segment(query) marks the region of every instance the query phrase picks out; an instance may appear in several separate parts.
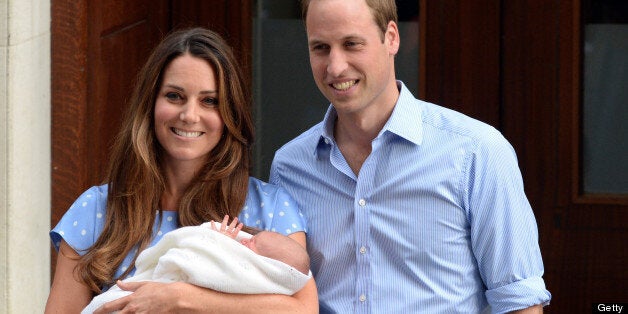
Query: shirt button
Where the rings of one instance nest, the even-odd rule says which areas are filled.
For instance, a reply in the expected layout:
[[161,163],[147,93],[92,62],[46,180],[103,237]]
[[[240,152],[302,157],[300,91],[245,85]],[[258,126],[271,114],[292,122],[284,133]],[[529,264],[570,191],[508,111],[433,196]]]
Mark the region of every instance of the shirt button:
[[364,207],[366,205],[366,201],[364,199],[360,199],[358,203],[361,207]]
[[325,138],[324,140],[325,144],[329,145],[330,143],[329,139]]
[[360,302],[365,302],[366,300],[366,296],[363,294],[362,293],[359,297]]
[[359,251],[361,254],[365,254],[367,250],[363,245],[362,247],[360,247]]

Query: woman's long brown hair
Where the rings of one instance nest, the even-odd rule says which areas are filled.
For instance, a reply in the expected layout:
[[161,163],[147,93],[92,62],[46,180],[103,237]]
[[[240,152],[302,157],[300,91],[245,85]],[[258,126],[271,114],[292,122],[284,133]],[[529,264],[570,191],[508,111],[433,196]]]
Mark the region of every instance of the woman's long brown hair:
[[[141,251],[149,245],[153,235],[153,224],[158,216],[160,199],[165,189],[166,179],[162,170],[160,155],[164,153],[154,133],[154,110],[156,98],[161,86],[163,71],[172,60],[186,53],[207,61],[215,71],[218,88],[219,111],[225,125],[223,136],[208,158],[206,163],[187,188],[179,203],[178,210],[179,226],[197,225],[210,220],[221,221],[224,216],[237,217],[243,207],[247,193],[253,129],[251,116],[249,91],[231,49],[219,35],[206,29],[194,28],[174,32],[169,35],[156,47],[139,73],[136,86],[130,99],[128,110],[119,133],[112,148],[106,181],[108,188],[106,219],[102,233],[95,243],[79,261],[76,273],[94,292],[99,293],[101,287],[115,282],[114,274],[128,253],[137,248],[133,262]],[[121,277],[125,278],[133,267],[128,268]]]

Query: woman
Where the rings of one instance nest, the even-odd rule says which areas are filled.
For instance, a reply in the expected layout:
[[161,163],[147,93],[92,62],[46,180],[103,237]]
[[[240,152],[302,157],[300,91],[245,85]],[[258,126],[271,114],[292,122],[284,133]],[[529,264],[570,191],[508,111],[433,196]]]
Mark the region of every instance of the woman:
[[275,231],[288,235],[305,247],[305,223],[289,195],[279,188],[249,177],[250,152],[253,133],[246,86],[230,48],[218,35],[205,29],[197,28],[170,33],[155,49],[141,71],[119,134],[113,147],[106,184],[91,188],[81,195],[51,232],[53,243],[59,251],[55,275],[46,308],[47,313],[77,313],[89,303],[92,297],[116,283],[124,290],[134,291],[131,295],[106,304],[94,313],[108,313],[119,309],[121,313],[204,312],[318,312],[315,283],[311,279],[303,289],[292,296],[274,295],[244,295],[226,294],[180,282],[167,284],[151,282],[125,283],[118,281],[134,274],[134,261],[142,250],[155,244],[166,233],[178,227],[196,225],[212,220],[219,221],[226,215],[237,217],[247,226]]

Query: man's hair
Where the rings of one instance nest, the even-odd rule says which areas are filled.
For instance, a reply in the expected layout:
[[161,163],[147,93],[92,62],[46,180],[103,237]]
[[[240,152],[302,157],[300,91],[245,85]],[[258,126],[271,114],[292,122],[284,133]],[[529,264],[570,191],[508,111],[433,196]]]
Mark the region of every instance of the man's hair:
[[[376,24],[380,29],[382,34],[382,39],[386,32],[389,22],[392,21],[398,23],[397,9],[395,0],[364,0],[371,10],[374,20]],[[315,0],[301,0],[302,20],[303,18],[304,23],[306,22],[309,5],[311,1],[317,1]]]

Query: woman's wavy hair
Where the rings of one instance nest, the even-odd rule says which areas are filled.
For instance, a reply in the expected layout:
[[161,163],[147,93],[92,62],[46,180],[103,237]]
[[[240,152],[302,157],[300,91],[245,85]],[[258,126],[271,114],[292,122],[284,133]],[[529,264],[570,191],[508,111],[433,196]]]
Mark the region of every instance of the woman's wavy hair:
[[[187,54],[207,61],[215,72],[218,89],[218,109],[224,123],[223,135],[216,147],[210,153],[205,164],[187,188],[178,205],[179,226],[197,225],[210,220],[221,221],[224,216],[237,217],[244,205],[247,193],[253,134],[249,90],[231,48],[218,34],[204,28],[193,28],[172,32],[155,48],[138,75],[136,85],[129,102],[128,112],[124,117],[121,128],[112,148],[106,181],[108,188],[106,219],[102,233],[94,244],[79,261],[75,274],[95,292],[99,293],[102,286],[111,285],[119,278],[114,278],[115,272],[127,254],[136,249],[133,263],[141,251],[149,245],[153,236],[153,225],[157,218],[161,222],[160,200],[166,185],[161,159],[164,152],[156,137],[154,127],[154,114],[155,102],[161,86],[164,70],[175,58]],[[120,278],[126,277],[133,267],[129,267]]]

